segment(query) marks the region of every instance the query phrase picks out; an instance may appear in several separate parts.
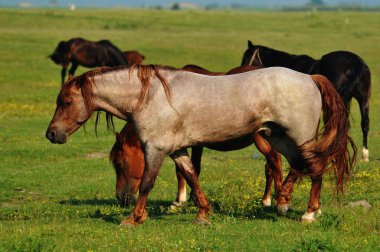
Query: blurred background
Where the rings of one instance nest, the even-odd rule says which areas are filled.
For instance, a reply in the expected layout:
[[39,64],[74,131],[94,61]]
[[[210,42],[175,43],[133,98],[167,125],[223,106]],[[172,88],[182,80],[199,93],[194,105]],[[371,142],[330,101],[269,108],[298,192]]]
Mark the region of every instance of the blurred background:
[[258,9],[279,9],[302,10],[306,8],[315,7],[322,9],[364,9],[369,10],[374,8],[379,9],[380,4],[379,0],[303,0],[240,0],[236,1],[232,0],[188,0],[182,1],[160,0],[29,0],[25,1],[11,0],[0,0],[0,6],[17,6],[25,8],[32,7],[68,7],[72,9],[78,7],[128,7],[151,8],[180,9],[222,9],[226,8],[235,9],[245,9],[249,8]]

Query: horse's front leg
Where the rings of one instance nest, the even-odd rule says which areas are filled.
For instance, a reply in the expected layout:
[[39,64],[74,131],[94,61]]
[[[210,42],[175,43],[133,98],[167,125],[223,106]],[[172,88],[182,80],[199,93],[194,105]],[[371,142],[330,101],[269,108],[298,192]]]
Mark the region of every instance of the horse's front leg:
[[264,195],[262,201],[263,206],[271,206],[271,189],[273,178],[275,183],[275,191],[276,199],[281,187],[283,179],[282,174],[281,155],[274,149],[272,147],[265,139],[258,134],[254,134],[254,142],[257,149],[264,155],[267,162],[265,166],[266,183]]
[[173,153],[171,157],[175,162],[178,166],[179,169],[185,178],[187,182],[196,195],[197,203],[198,207],[199,205],[199,210],[196,218],[196,222],[203,224],[207,224],[211,223],[207,220],[207,216],[211,211],[211,206],[208,200],[204,194],[199,183],[198,179],[198,175],[190,159],[186,149],[182,149]]
[[71,69],[70,67],[69,74],[70,75],[69,78],[70,76],[73,77],[75,73],[75,72],[78,67],[78,63],[72,62]]
[[314,176],[316,177],[311,176],[312,184],[310,192],[310,197],[307,210],[305,214],[302,217],[302,222],[314,222],[318,216],[319,217],[321,215],[320,204],[320,195],[322,183],[322,177],[321,175],[319,176]]
[[289,203],[291,199],[291,194],[293,190],[294,183],[296,182],[298,178],[297,174],[293,168],[291,168],[289,172],[289,173],[285,179],[279,192],[276,199],[277,209],[277,213],[280,215],[285,215],[289,208]]
[[69,65],[65,64],[62,66],[61,73],[61,85],[62,87],[65,81],[65,78],[68,66]]
[[165,154],[161,151],[150,145],[148,143],[145,147],[145,168],[139,190],[139,196],[137,200],[136,205],[130,216],[126,219],[121,222],[121,225],[131,226],[135,226],[142,223],[147,217],[147,213],[145,209],[148,196],[150,192],[153,187],[159,170],[165,158]]
[[176,210],[181,207],[184,202],[186,202],[186,181],[183,175],[182,174],[181,170],[177,164],[176,165],[176,173],[178,185],[177,190],[177,195],[176,199],[172,204],[169,209]]

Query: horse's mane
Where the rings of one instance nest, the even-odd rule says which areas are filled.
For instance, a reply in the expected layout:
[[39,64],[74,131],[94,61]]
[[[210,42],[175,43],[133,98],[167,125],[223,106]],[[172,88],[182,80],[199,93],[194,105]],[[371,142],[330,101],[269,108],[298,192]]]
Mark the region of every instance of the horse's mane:
[[[132,71],[137,70],[137,76],[140,81],[142,86],[138,100],[136,105],[132,112],[135,113],[139,112],[147,94],[151,84],[151,79],[154,75],[160,80],[165,91],[165,94],[170,105],[172,101],[172,96],[170,88],[168,83],[166,79],[161,75],[159,71],[160,69],[179,70],[175,68],[166,66],[154,65],[133,65],[129,67],[125,66],[112,67],[101,67],[87,72],[79,76],[73,78],[66,83],[63,88],[61,92],[66,92],[70,89],[65,87],[74,85],[81,89],[81,93],[84,99],[85,104],[88,115],[90,116],[94,109],[92,98],[92,84],[94,80],[95,76],[97,76],[112,72],[121,71],[119,70],[129,69],[129,74],[131,78]],[[114,127],[113,118],[112,114],[106,112],[107,127],[110,131],[114,132]],[[95,132],[99,121],[99,111],[95,121]]]
[[137,76],[141,82],[142,86],[140,94],[136,106],[133,111],[134,113],[138,112],[141,108],[141,106],[144,101],[150,87],[151,83],[151,79],[154,75],[160,80],[165,92],[166,97],[170,104],[172,101],[172,96],[170,88],[168,83],[166,79],[160,74],[159,70],[161,69],[178,70],[178,69],[172,67],[156,65],[133,65],[129,68],[129,72],[130,76],[135,69],[137,69]]

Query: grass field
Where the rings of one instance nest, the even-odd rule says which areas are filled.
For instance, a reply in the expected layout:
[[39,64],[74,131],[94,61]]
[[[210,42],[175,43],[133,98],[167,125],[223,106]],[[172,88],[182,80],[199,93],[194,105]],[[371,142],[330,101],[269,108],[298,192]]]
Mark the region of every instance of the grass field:
[[[379,79],[380,73],[380,13],[330,12],[300,12],[296,13],[270,12],[201,11],[109,10],[79,10],[72,12],[65,10],[39,9],[24,10],[0,9],[0,240],[0,251],[193,251],[320,251],[380,251],[380,95]],[[222,153],[206,150],[203,160],[203,168],[200,181],[213,206],[210,226],[198,226],[191,223],[197,211],[191,204],[175,214],[166,210],[175,197],[176,183],[173,162],[167,158],[148,201],[149,219],[136,229],[120,228],[119,223],[133,208],[122,209],[118,206],[114,194],[115,175],[107,156],[115,137],[106,131],[103,120],[97,138],[93,130],[93,122],[87,122],[87,133],[81,130],[74,134],[66,145],[52,145],[45,138],[45,131],[54,112],[56,99],[60,86],[60,68],[45,57],[52,52],[59,41],[79,36],[92,40],[109,39],[122,49],[137,49],[147,57],[145,62],[180,67],[188,63],[197,64],[213,71],[225,71],[239,65],[248,40],[271,47],[298,54],[308,54],[316,58],[333,50],[349,50],[363,57],[372,71],[371,128],[369,139],[370,163],[357,162],[353,176],[346,186],[346,192],[337,199],[333,191],[334,187],[333,176],[326,175],[321,199],[323,215],[316,223],[306,225],[299,221],[307,205],[310,182],[306,179],[297,184],[293,193],[292,210],[286,217],[277,217],[274,207],[262,210],[260,201],[264,187],[264,158],[253,158],[257,151],[253,146],[237,152]],[[360,114],[355,100],[351,110],[351,134],[361,151]],[[347,202],[366,200],[373,206],[370,210],[359,207],[348,207]],[[123,122],[117,121],[117,129],[121,129]],[[283,163],[285,174],[289,165]],[[88,69],[79,68],[78,74]]]

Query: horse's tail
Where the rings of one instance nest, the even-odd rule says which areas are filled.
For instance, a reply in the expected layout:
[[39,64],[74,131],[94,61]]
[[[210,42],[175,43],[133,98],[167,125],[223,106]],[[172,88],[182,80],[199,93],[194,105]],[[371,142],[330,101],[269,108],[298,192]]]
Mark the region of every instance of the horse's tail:
[[[323,112],[324,128],[318,140],[312,140],[305,143],[300,148],[310,168],[307,174],[314,176],[322,175],[325,172],[330,168],[334,170],[337,183],[337,191],[343,191],[343,183],[346,177],[348,179],[355,161],[357,152],[355,144],[348,134],[349,126],[349,114],[340,96],[331,83],[327,78],[321,75],[312,75],[311,77],[319,88],[322,98],[322,108]],[[353,150],[354,151],[351,156],[348,147],[349,142]]]

